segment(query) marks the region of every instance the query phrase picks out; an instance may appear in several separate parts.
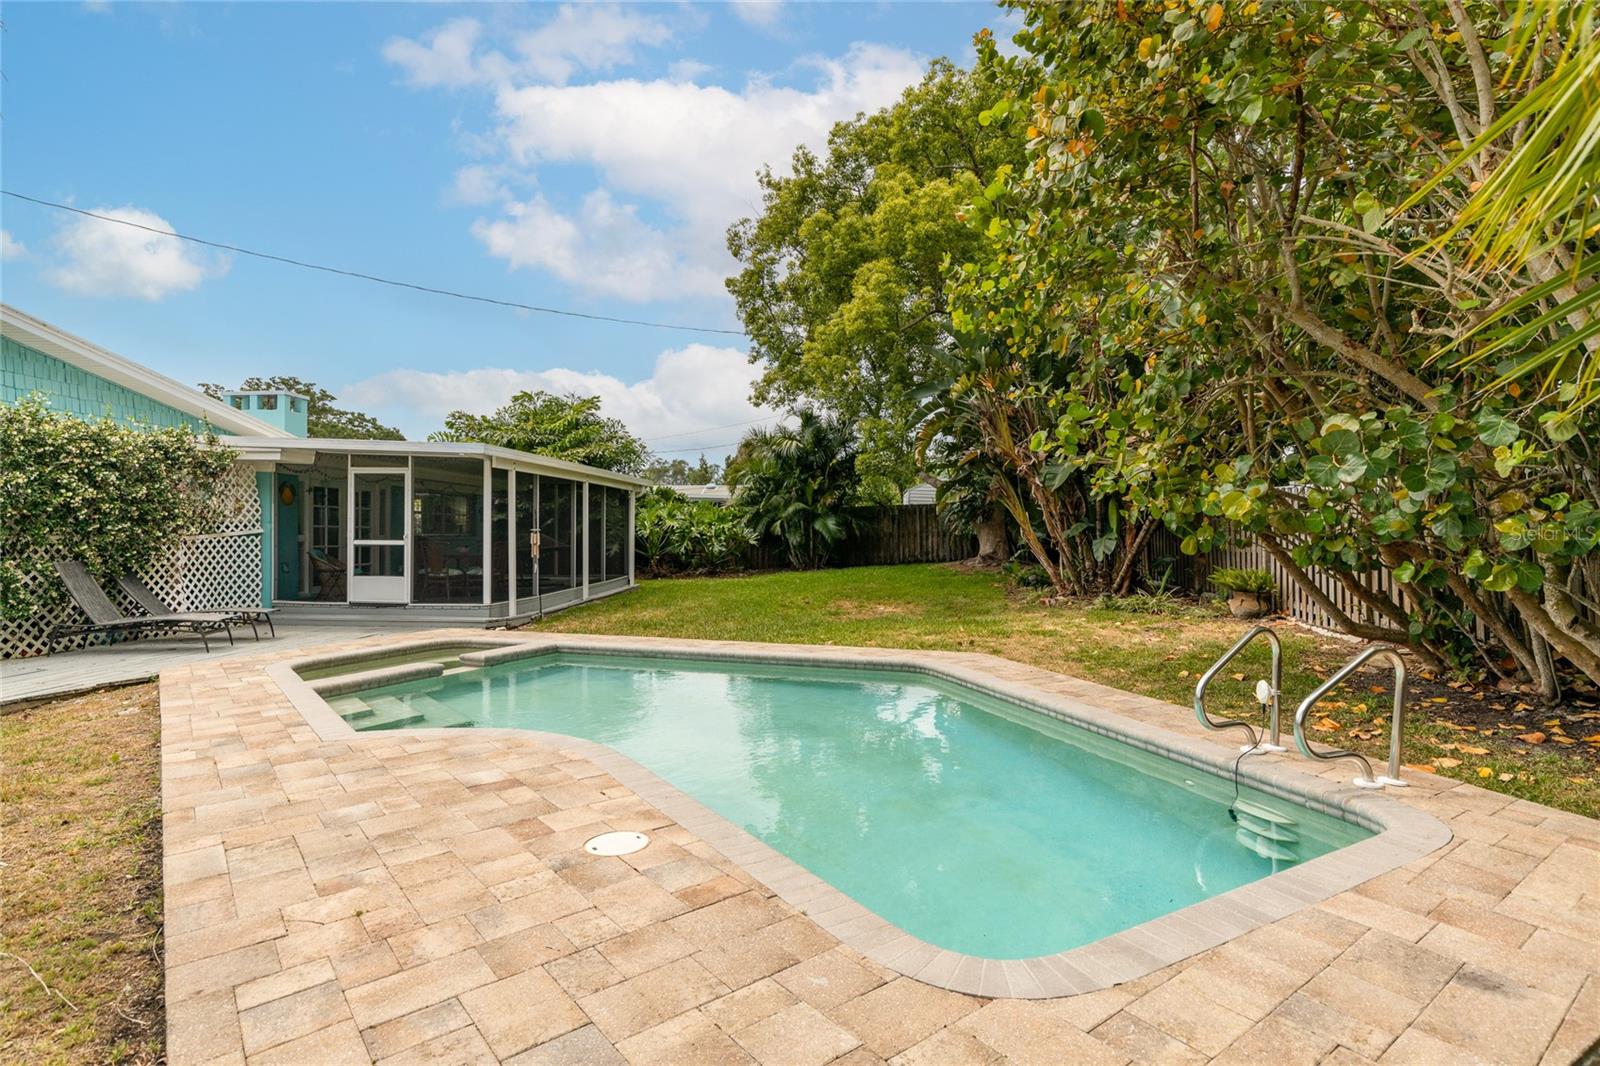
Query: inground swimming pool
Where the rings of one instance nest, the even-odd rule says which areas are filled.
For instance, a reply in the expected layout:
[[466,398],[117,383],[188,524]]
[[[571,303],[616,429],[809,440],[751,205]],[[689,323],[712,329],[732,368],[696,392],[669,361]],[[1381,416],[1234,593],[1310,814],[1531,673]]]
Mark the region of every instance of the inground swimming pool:
[[357,730],[470,726],[548,731],[597,741],[627,756],[901,929],[934,946],[986,959],[1021,959],[1058,953],[1106,937],[1372,836],[1365,828],[1243,786],[1235,803],[1235,783],[935,675],[910,671],[553,651],[517,661],[328,697],[328,705]]

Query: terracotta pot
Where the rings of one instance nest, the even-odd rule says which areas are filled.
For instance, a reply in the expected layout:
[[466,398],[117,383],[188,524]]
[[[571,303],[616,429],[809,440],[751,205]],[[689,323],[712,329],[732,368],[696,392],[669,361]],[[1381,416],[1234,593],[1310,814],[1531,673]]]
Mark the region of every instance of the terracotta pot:
[[1244,619],[1260,618],[1271,611],[1271,593],[1259,593],[1236,590],[1230,592],[1227,603],[1233,617]]

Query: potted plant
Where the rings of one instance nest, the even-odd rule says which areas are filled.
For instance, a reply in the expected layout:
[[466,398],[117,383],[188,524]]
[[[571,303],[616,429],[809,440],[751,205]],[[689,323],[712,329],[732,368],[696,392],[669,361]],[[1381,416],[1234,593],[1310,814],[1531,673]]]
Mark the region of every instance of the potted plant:
[[1210,582],[1218,589],[1228,594],[1228,607],[1235,617],[1245,619],[1262,617],[1271,610],[1275,582],[1271,574],[1264,570],[1235,568],[1218,568],[1211,573]]

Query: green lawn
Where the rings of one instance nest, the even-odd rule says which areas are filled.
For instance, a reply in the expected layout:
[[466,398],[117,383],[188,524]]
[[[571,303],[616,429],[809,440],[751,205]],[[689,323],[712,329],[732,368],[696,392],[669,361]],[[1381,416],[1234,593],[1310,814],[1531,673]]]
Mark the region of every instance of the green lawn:
[[[1169,616],[1103,608],[1042,606],[1035,596],[1010,590],[998,574],[949,566],[899,566],[731,577],[646,580],[633,592],[552,616],[538,625],[548,631],[599,633],[986,652],[1188,706],[1197,676],[1243,633],[1244,624],[1199,604]],[[1528,730],[1530,710],[1504,712],[1505,722],[1483,722],[1483,709],[1452,721],[1453,690],[1420,681],[1408,718],[1404,761],[1543,803],[1593,816],[1600,815],[1600,794],[1591,744],[1568,749],[1533,748],[1512,738]],[[1352,745],[1380,759],[1386,752],[1386,692],[1372,692],[1388,679],[1370,672],[1328,706],[1318,738],[1325,744]],[[1286,694],[1304,694],[1353,653],[1353,645],[1283,626]],[[1215,713],[1260,714],[1249,702],[1248,691],[1267,670],[1267,647],[1258,641],[1215,683]]]

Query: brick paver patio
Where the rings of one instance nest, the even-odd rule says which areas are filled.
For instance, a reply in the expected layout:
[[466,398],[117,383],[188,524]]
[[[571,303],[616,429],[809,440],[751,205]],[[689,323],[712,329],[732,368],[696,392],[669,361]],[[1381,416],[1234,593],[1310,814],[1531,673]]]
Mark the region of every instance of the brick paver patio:
[[[1447,822],[1455,839],[1425,857],[1232,941],[1115,988],[1053,1000],[982,999],[921,984],[862,957],[587,759],[532,737],[380,733],[324,742],[264,671],[271,662],[306,654],[291,650],[169,668],[161,677],[169,1058],[173,1064],[386,1062],[899,1064],[1001,1062],[1568,1063],[1600,1035],[1600,823],[1431,775],[1410,773],[1414,787],[1390,794]],[[1203,735],[1188,710],[981,655],[946,654],[948,662],[1094,701],[1183,735]],[[651,846],[624,859],[588,856],[581,844],[606,828],[648,831]],[[364,641],[375,648],[416,637]]]

